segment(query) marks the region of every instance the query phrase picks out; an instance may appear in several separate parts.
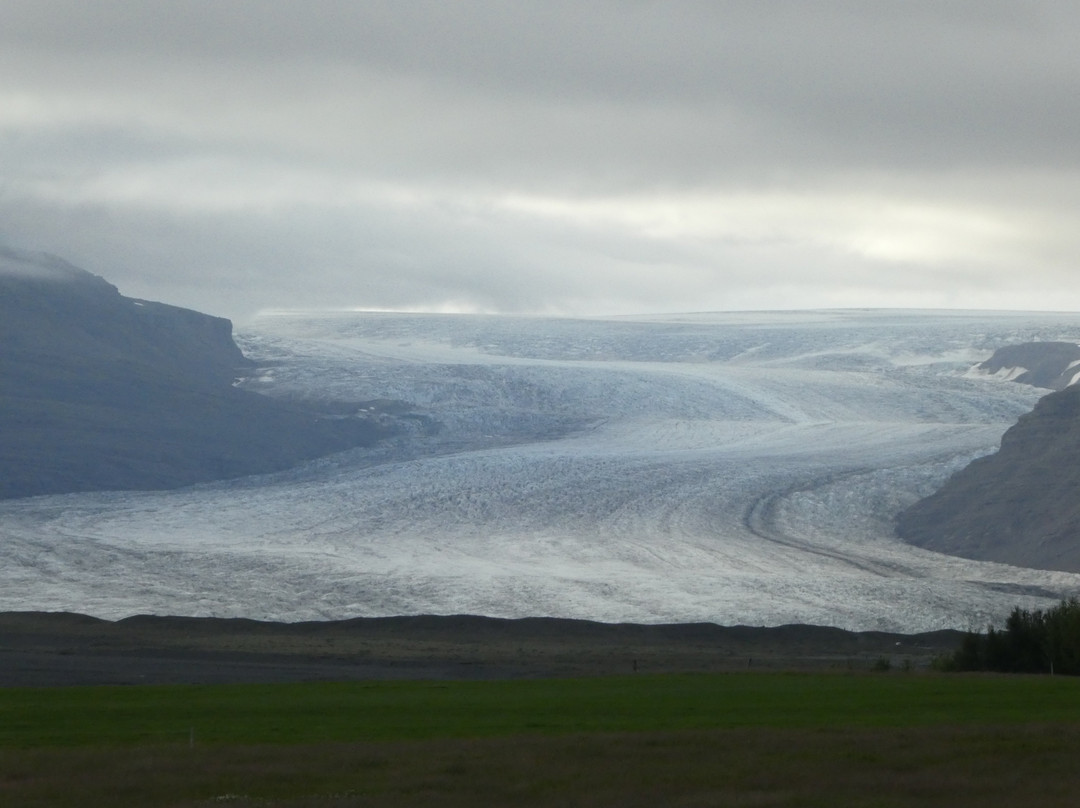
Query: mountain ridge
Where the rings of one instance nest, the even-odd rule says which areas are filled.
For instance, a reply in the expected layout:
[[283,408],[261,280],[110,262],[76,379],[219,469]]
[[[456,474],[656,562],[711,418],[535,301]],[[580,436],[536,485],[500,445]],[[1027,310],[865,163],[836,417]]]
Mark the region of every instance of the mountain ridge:
[[996,350],[992,356],[972,369],[972,375],[987,375],[1051,390],[1061,390],[1080,380],[1080,345],[1073,342],[1050,341],[1046,342],[1033,342],[1004,346]]
[[381,430],[362,419],[335,419],[232,386],[238,375],[254,367],[233,340],[231,321],[163,303],[123,297],[114,285],[55,256],[0,247],[0,494],[0,498],[100,490],[173,488],[200,482],[277,471],[324,454],[374,443]]

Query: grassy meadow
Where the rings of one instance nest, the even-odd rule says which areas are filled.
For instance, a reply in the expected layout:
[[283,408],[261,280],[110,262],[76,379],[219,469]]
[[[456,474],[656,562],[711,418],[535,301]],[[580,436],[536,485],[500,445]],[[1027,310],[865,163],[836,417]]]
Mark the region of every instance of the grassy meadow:
[[477,682],[384,682],[329,684],[35,688],[0,689],[0,804],[16,806],[193,806],[226,804],[291,806],[534,805],[1073,805],[1080,782],[1074,755],[1080,741],[1080,680],[1062,677],[949,676],[895,673],[875,674],[739,674],[641,676]]

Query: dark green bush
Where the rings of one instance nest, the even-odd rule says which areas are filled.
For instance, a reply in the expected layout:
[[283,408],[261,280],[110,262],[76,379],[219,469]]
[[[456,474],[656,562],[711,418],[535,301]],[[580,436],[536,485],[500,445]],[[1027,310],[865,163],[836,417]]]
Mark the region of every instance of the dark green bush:
[[943,669],[957,671],[975,671],[980,670],[1019,673],[1054,673],[1080,676],[1080,600],[1073,597],[1046,611],[1015,608],[1006,621],[1004,628],[999,630],[992,625],[983,633],[970,632],[965,636],[956,652],[940,664]]

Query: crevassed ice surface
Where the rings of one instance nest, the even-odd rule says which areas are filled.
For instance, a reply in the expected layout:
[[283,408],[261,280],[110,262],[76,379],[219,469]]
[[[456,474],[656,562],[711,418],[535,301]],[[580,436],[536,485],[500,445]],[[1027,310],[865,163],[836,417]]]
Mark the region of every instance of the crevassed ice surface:
[[981,627],[1017,606],[1044,606],[1080,590],[1080,576],[958,559],[907,546],[893,536],[892,517],[972,459],[995,449],[1002,433],[1046,391],[968,372],[1001,345],[1038,340],[1080,340],[1080,315],[1035,313],[825,311],[813,312],[680,315],[589,320],[381,313],[266,314],[238,333],[243,349],[265,366],[244,385],[269,395],[353,403],[359,412],[377,400],[407,401],[413,427],[376,449],[351,451],[281,474],[162,492],[54,496],[0,503],[0,609],[72,610],[112,618],[138,613],[232,616],[285,620],[424,613],[470,613],[510,617],[544,615],[615,621],[773,625],[798,622],[898,631]]

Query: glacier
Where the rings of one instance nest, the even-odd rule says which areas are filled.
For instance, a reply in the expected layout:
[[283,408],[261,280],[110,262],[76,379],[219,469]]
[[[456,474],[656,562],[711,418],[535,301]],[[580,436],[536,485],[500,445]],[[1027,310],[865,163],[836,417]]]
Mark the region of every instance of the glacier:
[[1003,344],[1080,339],[1080,313],[839,310],[572,318],[360,312],[283,312],[263,314],[237,331],[238,343],[261,369],[239,384],[270,396],[326,403],[361,418],[393,401],[400,433],[379,447],[340,453],[283,473],[158,492],[115,492],[39,497],[0,503],[0,610],[75,611],[113,619],[143,612],[293,621],[419,613],[570,617],[611,622],[757,624],[813,623],[857,630],[923,631],[941,628],[980,628],[1017,606],[1043,607],[1080,591],[1080,576],[959,559],[905,545],[893,535],[892,517],[974,458],[995,450],[1002,433],[1046,391],[968,372]]

